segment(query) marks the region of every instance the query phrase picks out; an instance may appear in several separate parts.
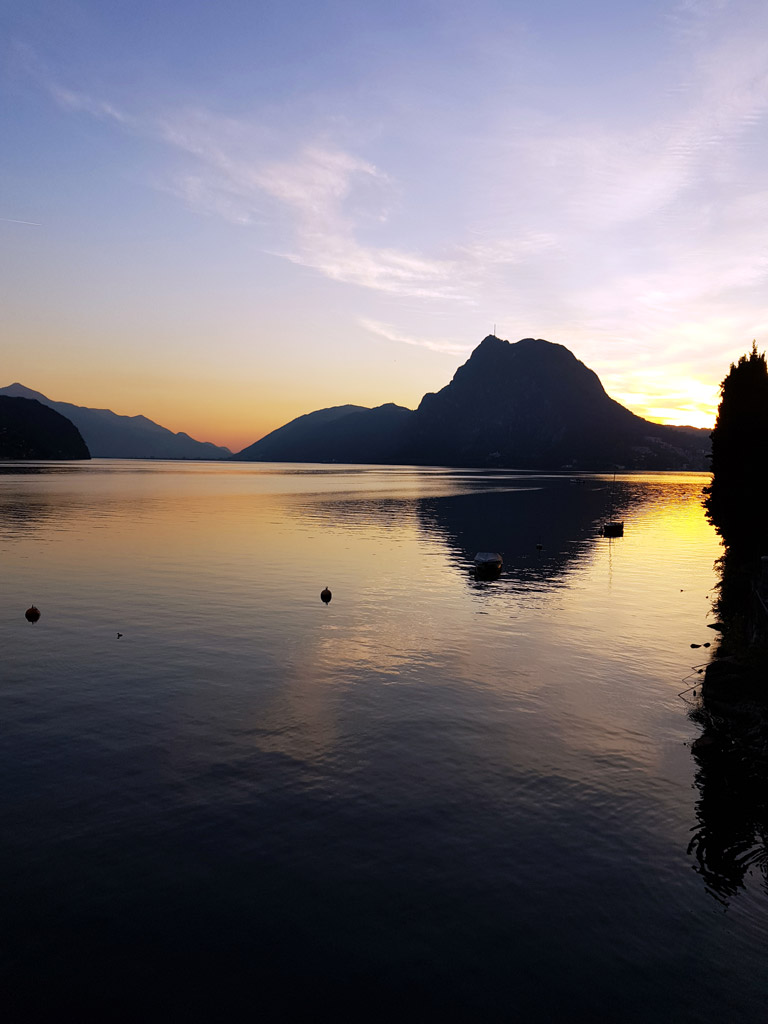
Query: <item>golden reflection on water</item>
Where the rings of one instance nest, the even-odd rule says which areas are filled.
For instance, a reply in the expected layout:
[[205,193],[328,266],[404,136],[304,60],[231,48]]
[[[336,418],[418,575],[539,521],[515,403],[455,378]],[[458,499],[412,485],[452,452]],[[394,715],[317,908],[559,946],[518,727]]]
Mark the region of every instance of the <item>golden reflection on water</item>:
[[418,508],[405,505],[397,512],[369,501],[362,510],[356,495],[347,511],[335,494],[333,522],[311,505],[300,510],[300,516],[322,529],[323,547],[334,548],[331,559],[315,554],[324,564],[322,579],[334,588],[334,604],[327,610],[335,628],[320,628],[308,634],[306,665],[315,667],[312,685],[317,683],[319,668],[326,686],[342,686],[361,676],[376,678],[383,686],[426,677],[513,698],[521,711],[545,710],[550,751],[555,741],[570,751],[621,757],[647,769],[664,766],[671,752],[653,734],[659,715],[659,684],[663,688],[665,711],[670,711],[690,663],[690,642],[704,640],[717,540],[701,511],[699,493],[706,476],[629,480],[630,485],[643,488],[643,500],[629,503],[626,537],[612,541],[599,537],[599,523],[569,551],[551,554],[517,550],[511,536],[512,562],[519,568],[543,566],[549,574],[546,588],[534,582],[530,590],[507,578],[478,587],[474,582],[465,552],[445,543],[438,526],[427,534]]
[[[5,614],[14,593],[43,607],[42,629],[76,629],[84,620],[126,632],[126,643],[175,641],[200,650],[203,665],[220,643],[218,659],[224,672],[238,645],[248,645],[254,660],[277,650],[280,698],[261,706],[261,743],[308,761],[324,758],[337,742],[339,693],[349,686],[464,687],[482,702],[493,694],[546,724],[547,743],[574,752],[619,755],[647,768],[663,761],[667,753],[651,736],[659,717],[660,692],[668,712],[691,661],[689,643],[704,640],[717,540],[700,507],[705,474],[634,475],[582,477],[574,485],[561,478],[375,468],[281,467],[115,464],[90,467],[84,474],[0,478],[0,546],[6,567]],[[478,548],[500,549],[506,565],[498,582],[477,583],[470,562]],[[608,541],[599,534],[610,499],[627,523],[624,538]],[[524,759],[534,747],[511,724],[510,757]],[[318,598],[327,584],[335,594],[328,608]]]

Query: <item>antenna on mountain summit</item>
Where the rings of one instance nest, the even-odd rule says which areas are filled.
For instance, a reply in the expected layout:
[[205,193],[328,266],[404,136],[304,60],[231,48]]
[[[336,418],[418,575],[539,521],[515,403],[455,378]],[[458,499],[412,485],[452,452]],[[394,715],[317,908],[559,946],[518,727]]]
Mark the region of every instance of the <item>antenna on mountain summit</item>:
[[496,334],[496,325],[494,322],[493,331],[493,335],[495,338]]

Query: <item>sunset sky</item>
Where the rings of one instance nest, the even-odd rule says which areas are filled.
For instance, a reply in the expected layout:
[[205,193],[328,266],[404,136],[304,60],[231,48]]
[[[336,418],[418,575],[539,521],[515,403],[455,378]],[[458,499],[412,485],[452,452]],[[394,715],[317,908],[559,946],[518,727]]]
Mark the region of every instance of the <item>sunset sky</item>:
[[232,0],[5,0],[0,18],[2,40],[0,190],[2,386],[17,380],[57,400],[145,415],[174,430],[239,449],[298,414],[338,403],[416,405],[424,392],[444,386],[479,341],[492,330],[511,341],[533,336],[564,344],[599,374],[610,395],[652,420],[710,426],[719,385],[732,360],[768,335],[768,4],[763,0],[684,0],[680,2],[581,0],[324,2]]

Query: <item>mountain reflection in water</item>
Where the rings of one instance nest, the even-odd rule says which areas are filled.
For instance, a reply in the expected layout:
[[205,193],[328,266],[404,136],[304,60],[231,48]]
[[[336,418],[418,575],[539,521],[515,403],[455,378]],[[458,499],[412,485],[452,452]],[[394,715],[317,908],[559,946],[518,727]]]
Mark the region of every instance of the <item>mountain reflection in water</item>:
[[[500,552],[503,559],[502,580],[531,587],[548,586],[588,553],[589,548],[601,537],[600,525],[612,510],[624,518],[631,518],[643,504],[654,499],[647,491],[630,485],[612,496],[606,481],[599,477],[566,478],[562,476],[536,477],[498,473],[498,477],[463,481],[460,493],[393,499],[346,496],[331,499],[318,494],[309,505],[302,505],[301,512],[333,525],[360,526],[371,524],[393,528],[415,518],[425,537],[441,540],[452,553],[452,560],[459,569],[472,569],[476,551]],[[462,573],[471,585],[477,582],[473,572]]]

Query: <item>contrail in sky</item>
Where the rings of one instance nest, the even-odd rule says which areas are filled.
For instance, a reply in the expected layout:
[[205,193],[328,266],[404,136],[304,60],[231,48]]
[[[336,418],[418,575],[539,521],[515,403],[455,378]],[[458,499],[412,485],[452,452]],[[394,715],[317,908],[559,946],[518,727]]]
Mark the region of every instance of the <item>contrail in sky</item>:
[[42,226],[40,222],[34,222],[23,220],[1,217],[0,218],[0,222],[8,223],[31,226]]

